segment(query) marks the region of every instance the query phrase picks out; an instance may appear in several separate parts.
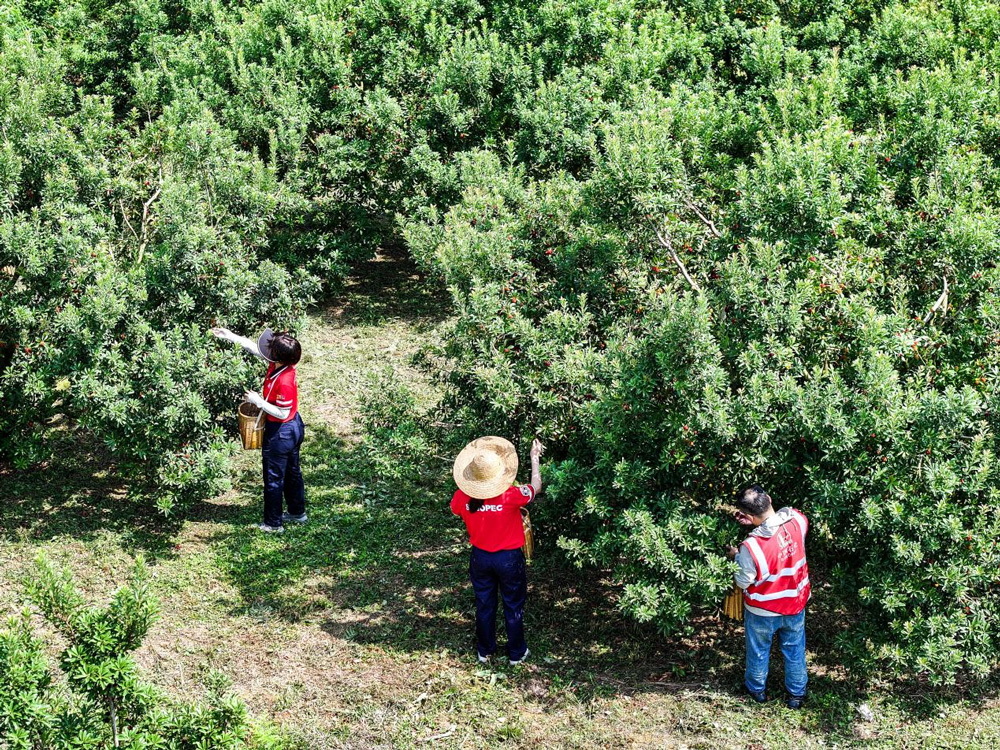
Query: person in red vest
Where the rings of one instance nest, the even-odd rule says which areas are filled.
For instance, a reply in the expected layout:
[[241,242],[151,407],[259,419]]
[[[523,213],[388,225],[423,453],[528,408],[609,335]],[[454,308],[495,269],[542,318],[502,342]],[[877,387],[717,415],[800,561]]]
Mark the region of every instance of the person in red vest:
[[811,594],[805,546],[809,522],[802,513],[789,506],[775,512],[770,497],[760,485],[754,485],[736,494],[737,520],[742,524],[756,527],[738,548],[727,547],[727,557],[737,562],[739,569],[735,576],[735,583],[744,590],[744,608],[746,655],[745,688],[756,702],[767,702],[766,688],[772,639],[777,634],[785,665],[785,686],[788,694],[787,705],[793,709],[801,708],[806,696],[808,682],[805,655],[805,610]]
[[465,522],[472,547],[470,557],[470,577],[475,594],[477,655],[480,662],[487,662],[497,649],[496,628],[498,593],[502,596],[507,638],[507,654],[511,665],[520,664],[529,654],[524,635],[523,613],[527,592],[525,558],[522,549],[525,543],[521,509],[531,503],[541,490],[540,457],[544,448],[536,438],[531,447],[531,484],[514,485],[518,468],[518,457],[514,445],[504,438],[490,436],[476,439],[467,445],[455,460],[453,476],[458,488],[451,501],[451,511]]
[[[262,444],[264,513],[263,522],[257,528],[268,533],[283,533],[285,522],[303,523],[307,521],[304,483],[300,467],[300,449],[304,436],[304,425],[299,412],[298,393],[295,367],[301,359],[301,345],[290,333],[265,330],[256,341],[238,335],[225,328],[217,327],[210,330],[217,338],[235,343],[245,350],[269,363],[262,386],[262,395],[250,390],[245,393],[245,398],[267,414]],[[283,513],[283,498],[288,510]]]

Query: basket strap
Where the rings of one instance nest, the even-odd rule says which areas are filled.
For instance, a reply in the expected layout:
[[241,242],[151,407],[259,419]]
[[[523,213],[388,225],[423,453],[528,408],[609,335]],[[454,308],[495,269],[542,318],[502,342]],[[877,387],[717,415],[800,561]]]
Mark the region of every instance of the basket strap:
[[[264,397],[265,402],[269,400],[269,396],[272,394],[277,382],[278,377],[282,372],[288,368],[287,364],[273,373],[270,377],[270,388],[268,392]],[[265,378],[266,383],[267,378]]]

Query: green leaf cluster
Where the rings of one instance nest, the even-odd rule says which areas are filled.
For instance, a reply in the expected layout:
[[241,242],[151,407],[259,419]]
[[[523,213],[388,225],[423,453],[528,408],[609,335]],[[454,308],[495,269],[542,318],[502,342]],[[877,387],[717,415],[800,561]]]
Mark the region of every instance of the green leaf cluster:
[[158,606],[149,588],[149,572],[141,558],[137,561],[128,582],[114,594],[106,606],[87,605],[68,572],[40,557],[28,585],[28,596],[47,621],[66,639],[59,662],[66,681],[65,687],[56,680],[46,657],[46,645],[37,635],[29,611],[9,620],[0,632],[0,737],[7,747],[23,750],[120,747],[132,750],[235,750],[281,746],[281,741],[255,731],[244,703],[229,691],[229,682],[220,673],[209,673],[206,680],[207,694],[202,702],[178,703],[167,699],[158,689],[143,679],[131,654],[141,646],[156,616]]

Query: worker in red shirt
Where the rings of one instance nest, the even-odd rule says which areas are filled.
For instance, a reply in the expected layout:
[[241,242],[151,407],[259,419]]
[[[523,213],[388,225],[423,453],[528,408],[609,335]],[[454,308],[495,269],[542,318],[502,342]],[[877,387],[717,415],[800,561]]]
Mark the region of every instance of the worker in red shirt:
[[539,460],[544,448],[538,440],[534,440],[531,449],[531,484],[524,486],[514,485],[518,468],[518,457],[514,447],[507,439],[490,436],[476,439],[466,446],[455,461],[453,475],[458,488],[451,501],[451,511],[465,522],[472,547],[470,558],[470,577],[475,594],[477,655],[480,662],[487,662],[496,651],[496,621],[498,592],[502,597],[507,637],[507,653],[511,666],[521,663],[529,654],[523,631],[523,612],[527,591],[525,560],[522,548],[525,542],[521,510],[533,500],[542,488]]
[[[304,484],[299,459],[300,447],[304,437],[304,425],[298,410],[298,397],[295,367],[301,357],[301,344],[287,332],[275,332],[267,328],[256,341],[239,336],[224,328],[212,328],[211,333],[220,339],[230,341],[269,363],[262,387],[262,395],[252,391],[245,392],[245,399],[260,408],[267,416],[262,444],[264,495],[264,518],[258,529],[270,533],[283,533],[285,522],[306,523]],[[283,498],[288,507],[283,514]]]

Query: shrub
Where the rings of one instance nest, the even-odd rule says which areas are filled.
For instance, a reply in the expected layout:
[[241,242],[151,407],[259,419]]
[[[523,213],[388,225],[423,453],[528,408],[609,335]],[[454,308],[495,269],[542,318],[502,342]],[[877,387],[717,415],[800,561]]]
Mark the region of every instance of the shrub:
[[36,571],[28,585],[30,598],[52,626],[62,633],[67,642],[59,661],[68,684],[68,690],[59,689],[45,657],[45,644],[35,635],[28,613],[8,621],[6,629],[0,631],[0,735],[10,748],[102,748],[110,745],[136,750],[152,748],[191,750],[208,747],[235,750],[252,747],[281,747],[283,739],[254,731],[244,704],[228,691],[229,682],[219,673],[209,673],[207,680],[208,694],[204,702],[175,704],[142,678],[131,654],[140,646],[156,616],[158,605],[148,589],[149,573],[142,560],[137,560],[129,582],[115,593],[106,607],[87,606],[68,572],[39,557]]
[[240,328],[294,325],[315,287],[313,281],[257,257],[252,248],[265,240],[274,180],[262,165],[240,155],[210,117],[195,118],[173,110],[143,130],[117,125],[110,99],[75,92],[65,81],[72,69],[53,48],[36,42],[24,26],[14,23],[2,30],[0,78],[13,86],[0,105],[0,119],[8,123],[0,150],[0,191],[5,197],[0,223],[0,453],[23,469],[47,455],[45,428],[54,423],[82,425],[112,450],[125,477],[134,481],[137,492],[147,488],[162,510],[217,490],[225,481],[226,446],[218,417],[232,415],[240,387],[253,382],[246,362],[220,349],[205,332],[214,321]]
[[[999,92],[985,73],[993,53],[959,51],[971,29],[932,7],[895,6],[814,17],[802,9],[757,8],[706,17],[692,31],[719,25],[688,65],[675,65],[670,83],[649,74],[592,121],[585,167],[578,159],[571,174],[552,174],[548,148],[561,148],[566,136],[534,127],[528,134],[545,145],[513,162],[483,151],[458,162],[459,199],[403,220],[413,254],[450,284],[456,315],[443,347],[456,414],[484,430],[523,439],[536,433],[552,444],[547,514],[562,530],[559,542],[571,561],[612,569],[620,585],[621,609],[669,634],[690,627],[691,615],[717,605],[733,571],[719,550],[742,534],[725,514],[731,492],[752,481],[764,482],[780,505],[794,504],[813,519],[810,552],[824,605],[853,615],[840,643],[851,664],[946,682],[961,674],[983,677],[996,668],[1000,629],[997,498],[997,242],[997,159],[987,140],[995,132],[987,101]],[[635,63],[614,44],[590,61],[593,81],[619,81]]]

